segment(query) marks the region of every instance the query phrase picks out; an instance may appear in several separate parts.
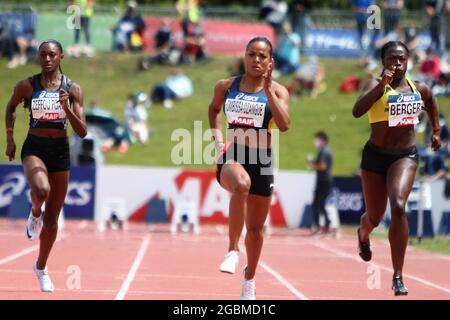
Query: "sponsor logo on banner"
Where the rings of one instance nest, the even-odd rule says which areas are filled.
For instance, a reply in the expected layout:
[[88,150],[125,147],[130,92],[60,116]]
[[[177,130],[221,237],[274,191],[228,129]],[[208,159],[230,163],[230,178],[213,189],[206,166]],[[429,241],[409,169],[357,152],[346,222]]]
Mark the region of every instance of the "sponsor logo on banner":
[[[71,171],[67,194],[64,205],[64,213],[66,218],[80,218],[93,219],[94,215],[95,189],[95,167],[73,167]],[[23,171],[22,166],[16,165],[0,165],[0,215],[6,215],[14,195],[27,194],[30,203],[30,189],[27,184]]]
[[[178,202],[191,201],[195,203],[199,211],[200,223],[227,223],[228,219],[229,201],[229,196],[216,181],[215,172],[202,170],[183,170],[173,178],[173,187],[167,199],[168,203],[168,215],[170,219]],[[272,199],[270,210],[271,223],[274,225],[286,226],[285,213],[275,189]],[[148,210],[148,203],[151,198],[160,198],[160,192],[149,195],[144,204],[130,214],[129,220],[134,221],[144,221],[146,215]]]
[[335,204],[338,210],[341,223],[358,224],[361,216],[365,210],[364,198],[362,189],[361,180],[359,177],[333,177],[334,182],[332,191],[330,196],[328,199],[328,203]]
[[[21,194],[24,190],[26,186],[26,181],[25,177],[23,173],[18,171],[16,172],[5,173],[6,170],[0,170],[1,177],[0,184],[0,214],[5,214],[7,209],[12,201],[13,196]],[[11,168],[18,168],[15,166],[5,166]]]

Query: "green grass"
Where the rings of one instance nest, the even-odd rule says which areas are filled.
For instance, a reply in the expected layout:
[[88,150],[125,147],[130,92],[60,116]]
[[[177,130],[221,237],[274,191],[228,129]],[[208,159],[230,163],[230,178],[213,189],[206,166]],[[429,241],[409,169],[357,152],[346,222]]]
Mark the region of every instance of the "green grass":
[[[306,169],[306,154],[315,152],[312,143],[313,134],[319,130],[326,130],[332,138],[330,142],[335,154],[334,173],[338,175],[350,175],[359,165],[360,151],[369,134],[369,126],[366,115],[363,119],[354,119],[351,114],[351,109],[358,94],[341,94],[338,90],[340,83],[345,76],[351,74],[362,75],[359,59],[324,59],[327,90],[315,100],[303,96],[299,99],[290,103],[292,125],[289,131],[280,135],[280,168],[301,170]],[[185,128],[193,132],[193,121],[198,120],[203,121],[203,129],[208,128],[207,108],[212,97],[213,87],[218,80],[229,76],[227,70],[234,60],[229,57],[215,56],[213,60],[205,64],[192,66],[183,66],[184,70],[194,83],[194,95],[184,101],[176,102],[173,109],[169,110],[155,104],[151,109],[148,121],[153,133],[148,145],[133,145],[125,155],[114,151],[107,154],[106,163],[113,164],[173,166],[170,156],[172,149],[176,143],[171,141],[171,133],[178,128]],[[63,71],[82,86],[84,94],[85,107],[92,98],[98,100],[100,104],[113,112],[119,119],[123,120],[123,108],[128,94],[134,90],[149,92],[155,82],[162,82],[171,71],[169,67],[158,66],[145,73],[136,72],[138,54],[124,54],[102,53],[93,58],[66,58],[62,65]],[[0,102],[2,106],[0,114],[3,124],[5,106],[17,81],[39,72],[39,66],[31,64],[12,70],[6,69],[6,59],[1,59],[0,64]],[[27,131],[28,115],[21,107],[17,114],[15,137],[19,150]],[[439,99],[440,107],[446,115],[450,116],[450,99]],[[4,154],[5,138],[0,140],[0,151]],[[278,79],[280,83],[286,83],[290,78],[284,77]],[[7,161],[4,155],[3,161]]]

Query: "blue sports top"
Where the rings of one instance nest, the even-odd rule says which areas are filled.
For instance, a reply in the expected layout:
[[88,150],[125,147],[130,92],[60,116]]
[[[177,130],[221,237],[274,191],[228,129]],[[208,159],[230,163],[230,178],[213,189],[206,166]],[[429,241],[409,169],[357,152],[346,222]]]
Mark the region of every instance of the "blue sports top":
[[227,117],[228,129],[239,128],[252,128],[257,130],[264,129],[268,130],[270,132],[276,126],[274,122],[268,100],[264,90],[254,93],[240,92],[239,87],[242,77],[243,76],[238,76],[233,80],[232,84],[225,94],[224,112]]
[[30,117],[29,128],[53,128],[66,130],[67,126],[67,120],[65,112],[59,102],[59,92],[61,88],[68,92],[73,82],[65,75],[61,75],[61,83],[59,88],[54,91],[44,89],[41,84],[41,73],[28,78],[28,79],[33,88],[33,92],[31,97],[27,104],[30,111]]

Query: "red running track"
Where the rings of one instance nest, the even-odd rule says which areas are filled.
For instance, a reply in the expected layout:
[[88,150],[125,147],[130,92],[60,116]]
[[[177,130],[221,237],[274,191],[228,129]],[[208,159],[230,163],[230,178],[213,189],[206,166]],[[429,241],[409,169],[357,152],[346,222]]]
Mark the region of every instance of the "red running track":
[[[52,293],[40,293],[38,282],[31,268],[38,254],[38,242],[26,241],[24,233],[24,220],[14,221],[0,218],[0,299],[90,299],[198,300],[216,300],[239,299],[243,267],[247,258],[241,253],[239,271],[233,275],[219,273],[218,268],[227,247],[227,226],[204,225],[199,236],[188,233],[170,234],[168,225],[157,225],[131,224],[128,231],[107,230],[99,233],[92,221],[66,221],[64,230],[60,234],[51,254],[48,265],[50,274],[57,290]],[[271,237],[266,237],[260,265],[256,274],[257,299],[433,299],[450,299],[450,257],[421,251],[410,247],[406,257],[404,280],[411,293],[406,297],[394,297],[390,288],[392,275],[389,245],[386,240],[372,239],[374,257],[371,263],[361,262],[356,251],[356,238],[354,234],[344,233],[339,239],[309,237],[306,229],[274,229]]]

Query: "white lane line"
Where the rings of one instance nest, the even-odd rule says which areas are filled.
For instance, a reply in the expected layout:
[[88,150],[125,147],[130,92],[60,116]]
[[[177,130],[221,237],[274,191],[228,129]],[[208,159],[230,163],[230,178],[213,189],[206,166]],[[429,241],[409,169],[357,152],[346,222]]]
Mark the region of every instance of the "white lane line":
[[225,235],[226,233],[226,231],[225,231],[223,226],[221,225],[216,225],[215,228],[219,235]]
[[262,261],[259,261],[259,265],[265,270],[269,273],[275,278],[283,285],[292,293],[298,298],[301,300],[309,300],[305,295],[298,290],[282,276]]
[[[391,273],[393,272],[392,268],[387,267],[376,263],[370,262],[363,262],[360,258],[335,248],[331,248],[325,245],[317,243],[313,243],[313,245],[323,250],[327,251],[336,255],[337,256],[354,260],[361,263],[366,263],[375,267]],[[433,288],[443,291],[450,294],[450,289],[441,286],[424,279],[405,273],[403,273],[403,277],[411,279]]]
[[[270,274],[276,279],[300,300],[309,300],[305,295],[298,290],[282,276],[277,272],[267,265],[267,264],[260,260],[258,264],[266,271]],[[217,232],[221,235],[225,235],[226,233],[223,227],[218,225],[215,228]],[[245,255],[245,252],[241,252],[244,253]]]
[[0,260],[0,265],[2,265],[17,259],[30,253],[35,251],[39,250],[39,245],[35,245],[28,248],[22,250],[16,253],[4,258]]
[[146,251],[149,245],[150,237],[148,234],[143,240],[140,247],[135,259],[129,271],[127,276],[122,285],[118,293],[115,298],[115,300],[123,300],[126,294],[127,293],[132,282],[144,257]]

